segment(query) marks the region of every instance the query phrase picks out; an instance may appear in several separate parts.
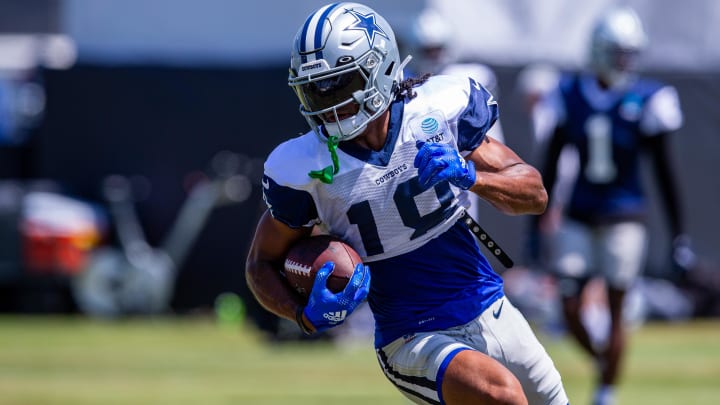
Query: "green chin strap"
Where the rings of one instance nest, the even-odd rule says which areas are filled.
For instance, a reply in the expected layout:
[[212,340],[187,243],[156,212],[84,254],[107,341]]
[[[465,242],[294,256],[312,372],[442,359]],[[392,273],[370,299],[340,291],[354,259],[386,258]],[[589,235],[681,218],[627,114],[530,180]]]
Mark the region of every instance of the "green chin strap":
[[333,176],[338,173],[339,169],[339,162],[336,150],[339,142],[338,137],[334,136],[329,136],[328,139],[327,144],[329,152],[330,152],[333,165],[332,166],[328,166],[323,169],[310,171],[308,174],[310,178],[318,179],[322,182],[326,184],[331,184],[333,181]]

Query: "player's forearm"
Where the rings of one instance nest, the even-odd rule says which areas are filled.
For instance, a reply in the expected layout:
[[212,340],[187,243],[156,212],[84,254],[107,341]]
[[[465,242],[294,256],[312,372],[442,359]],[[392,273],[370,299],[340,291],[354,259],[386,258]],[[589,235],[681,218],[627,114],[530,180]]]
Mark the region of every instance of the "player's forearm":
[[684,233],[683,226],[682,212],[679,197],[678,186],[674,177],[676,172],[671,168],[671,157],[666,145],[668,134],[664,134],[653,137],[647,141],[650,147],[651,157],[659,191],[664,202],[664,206],[671,233],[673,237]]
[[475,185],[470,189],[502,212],[512,215],[531,214],[542,214],[547,206],[548,197],[539,172],[529,164],[519,163],[508,167],[498,172],[492,172],[478,171]]
[[279,271],[266,262],[253,261],[251,257],[247,262],[245,275],[248,287],[260,304],[267,310],[278,316],[285,318],[294,322],[297,307],[301,304],[297,296],[285,283]]
[[311,228],[293,229],[288,227],[279,221],[274,220],[268,211],[265,211],[259,221],[254,238],[248,253],[246,261],[246,275],[247,284],[259,303],[269,311],[281,317],[294,321],[296,308],[301,304],[299,295],[285,281],[281,273],[284,259],[291,245],[302,237],[310,234]]
[[557,177],[558,162],[564,145],[565,131],[563,127],[557,127],[554,131],[552,136],[546,148],[541,155],[545,156],[539,167],[541,171],[541,176],[544,186],[548,193],[549,204],[555,197],[553,194]]

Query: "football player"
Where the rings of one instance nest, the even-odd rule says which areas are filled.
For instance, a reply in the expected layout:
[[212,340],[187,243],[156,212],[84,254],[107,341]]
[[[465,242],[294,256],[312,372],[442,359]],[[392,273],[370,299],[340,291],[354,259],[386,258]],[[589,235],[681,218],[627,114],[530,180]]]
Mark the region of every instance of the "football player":
[[[301,26],[292,45],[289,82],[300,101],[300,111],[312,130],[278,145],[267,158],[262,182],[268,210],[259,221],[246,262],[247,283],[261,304],[279,316],[295,320],[308,334],[338,326],[366,298],[375,318],[375,347],[380,366],[391,383],[413,402],[423,404],[503,403],[508,404],[568,404],[559,373],[521,314],[504,295],[502,279],[494,272],[465,220],[469,192],[476,193],[503,212],[513,215],[540,214],[548,201],[539,172],[519,158],[511,149],[485,135],[497,119],[497,105],[491,94],[473,79],[440,75],[422,79],[402,79],[403,65],[391,25],[371,8],[357,3],[332,3],[313,12]],[[334,265],[329,261],[319,270],[306,303],[283,280],[280,271],[286,253],[295,242],[311,233],[314,226],[343,239],[359,253],[365,263],[358,265],[345,290],[334,295],[324,284]]]
[[[549,191],[551,203],[561,149],[567,145],[575,149],[579,158],[571,193],[565,204],[562,222],[552,241],[551,265],[557,274],[566,326],[582,347],[594,358],[599,378],[594,403],[598,405],[611,403],[625,347],[625,332],[623,326],[623,299],[643,268],[648,238],[644,221],[648,208],[647,196],[642,192],[641,154],[646,153],[651,158],[676,248],[686,247],[677,195],[665,142],[671,133],[680,128],[683,119],[676,90],[672,87],[656,81],[638,77],[635,68],[638,56],[647,44],[647,37],[640,20],[632,9],[624,6],[610,9],[598,19],[591,34],[590,53],[590,68],[587,72],[564,74],[548,105],[554,109],[557,124],[549,142],[542,171],[545,186]],[[610,331],[604,344],[593,340],[588,328],[581,320],[581,296],[586,283],[595,275],[603,276],[606,285],[610,319]],[[549,211],[538,219],[541,228],[551,221]]]

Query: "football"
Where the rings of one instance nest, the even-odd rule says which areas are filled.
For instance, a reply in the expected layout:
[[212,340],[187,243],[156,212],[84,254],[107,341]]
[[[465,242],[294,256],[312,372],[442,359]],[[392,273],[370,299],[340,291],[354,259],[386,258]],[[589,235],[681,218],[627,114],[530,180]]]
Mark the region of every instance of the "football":
[[303,297],[307,298],[312,289],[317,271],[328,261],[334,262],[335,266],[327,281],[327,286],[329,290],[335,293],[342,291],[347,284],[357,264],[362,262],[357,252],[350,246],[337,237],[329,235],[315,235],[301,240],[291,247],[285,259],[283,272],[288,283]]

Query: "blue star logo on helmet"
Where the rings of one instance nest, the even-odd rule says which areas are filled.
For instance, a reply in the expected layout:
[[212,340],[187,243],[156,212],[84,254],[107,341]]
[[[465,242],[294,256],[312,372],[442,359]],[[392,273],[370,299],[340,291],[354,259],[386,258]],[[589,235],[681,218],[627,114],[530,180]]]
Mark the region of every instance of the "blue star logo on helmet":
[[344,30],[359,30],[364,31],[367,39],[371,47],[373,46],[376,35],[382,36],[389,40],[389,37],[381,27],[377,25],[375,15],[371,13],[366,15],[360,13],[354,10],[346,10],[346,12],[354,16],[356,21]]

